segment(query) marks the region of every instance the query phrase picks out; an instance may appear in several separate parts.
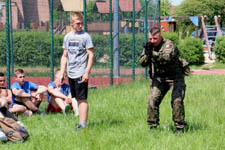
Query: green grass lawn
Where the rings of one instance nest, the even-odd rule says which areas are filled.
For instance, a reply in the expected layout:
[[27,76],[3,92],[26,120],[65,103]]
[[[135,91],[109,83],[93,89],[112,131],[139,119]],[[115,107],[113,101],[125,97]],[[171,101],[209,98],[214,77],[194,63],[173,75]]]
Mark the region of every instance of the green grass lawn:
[[[0,150],[182,150],[225,150],[225,76],[199,75],[186,77],[187,90],[185,100],[186,120],[189,125],[189,129],[182,135],[177,135],[173,126],[170,103],[171,91],[167,94],[162,103],[160,109],[160,125],[158,129],[150,131],[146,122],[147,101],[149,90],[149,84],[147,80],[143,80],[110,88],[98,89],[89,91],[89,114],[88,129],[84,131],[74,131],[75,124],[78,122],[78,118],[75,118],[72,113],[68,115],[58,114],[50,114],[46,116],[33,116],[29,118],[18,118],[24,123],[30,134],[29,138],[25,143],[9,144],[0,144]],[[43,103],[41,107],[42,111],[47,104]]]

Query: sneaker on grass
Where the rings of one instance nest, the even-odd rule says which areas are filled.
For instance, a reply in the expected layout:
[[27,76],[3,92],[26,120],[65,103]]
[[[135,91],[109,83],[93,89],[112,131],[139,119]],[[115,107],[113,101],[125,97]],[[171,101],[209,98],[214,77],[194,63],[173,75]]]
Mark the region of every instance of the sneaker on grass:
[[81,126],[83,125],[77,124],[79,125],[75,126],[75,130],[77,131],[86,130],[88,128],[86,127]]
[[46,114],[42,111],[38,109],[35,113],[37,113],[37,114],[42,116],[46,116]]
[[64,111],[63,112],[64,114],[68,114],[70,112],[71,108],[71,106],[70,105],[66,105]]
[[8,140],[5,134],[1,129],[0,132],[0,142],[4,142],[8,141]]

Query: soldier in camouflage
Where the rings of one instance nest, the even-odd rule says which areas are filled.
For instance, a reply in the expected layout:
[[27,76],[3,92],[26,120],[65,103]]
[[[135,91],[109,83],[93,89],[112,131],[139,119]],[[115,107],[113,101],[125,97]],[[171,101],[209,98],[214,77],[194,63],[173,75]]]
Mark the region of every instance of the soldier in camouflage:
[[172,89],[172,98],[171,102],[172,112],[174,124],[177,130],[183,132],[186,125],[185,118],[184,106],[183,99],[184,101],[185,91],[186,87],[184,79],[185,74],[184,73],[179,56],[178,50],[176,46],[172,41],[165,39],[161,36],[160,29],[155,27],[150,30],[149,37],[149,42],[145,46],[140,58],[140,62],[143,67],[149,66],[149,72],[151,84],[150,85],[150,90],[148,106],[147,113],[147,122],[151,129],[156,128],[159,124],[159,106],[163,98],[170,89]]

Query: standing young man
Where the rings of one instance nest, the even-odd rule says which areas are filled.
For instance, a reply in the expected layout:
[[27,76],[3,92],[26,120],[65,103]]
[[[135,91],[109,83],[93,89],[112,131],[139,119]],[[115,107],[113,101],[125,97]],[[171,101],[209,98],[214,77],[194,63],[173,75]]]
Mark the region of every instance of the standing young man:
[[184,132],[184,128],[186,127],[184,106],[183,99],[184,101],[186,87],[184,78],[185,74],[183,68],[182,63],[179,59],[179,53],[178,49],[175,44],[171,41],[162,37],[159,28],[154,27],[150,30],[149,37],[149,41],[146,45],[141,55],[140,61],[142,66],[149,66],[149,73],[151,81],[149,99],[147,117],[147,121],[151,129],[156,128],[159,124],[159,106],[167,92],[172,88],[172,96],[171,105],[173,110],[172,114],[175,127],[178,132]]
[[88,117],[88,104],[87,100],[88,92],[88,85],[89,75],[93,64],[94,58],[94,48],[91,37],[87,32],[83,31],[83,18],[82,14],[77,12],[73,12],[71,18],[71,25],[73,30],[67,34],[64,38],[63,47],[64,50],[61,59],[61,79],[62,79],[67,65],[67,74],[69,78],[69,83],[71,91],[72,97],[77,99],[78,103],[79,115],[80,121],[77,127],[76,126],[77,130],[80,130],[86,128],[86,125]]

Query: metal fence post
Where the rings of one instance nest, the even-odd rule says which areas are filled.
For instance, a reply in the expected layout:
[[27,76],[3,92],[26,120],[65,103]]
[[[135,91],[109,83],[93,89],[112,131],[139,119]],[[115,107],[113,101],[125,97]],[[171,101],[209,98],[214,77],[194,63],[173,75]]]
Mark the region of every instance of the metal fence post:
[[160,29],[161,28],[160,21],[160,0],[158,0],[158,28]]
[[7,50],[6,55],[7,59],[6,57],[7,63],[6,61],[7,67],[7,88],[10,88],[10,34],[9,19],[9,0],[5,0],[5,4],[6,16],[5,28],[6,34],[6,52]]
[[[144,29],[145,35],[145,42],[148,42],[148,0],[145,0],[145,25],[144,23],[145,27]],[[145,78],[146,80],[148,75],[147,72],[147,66],[145,69]]]
[[87,31],[87,20],[86,7],[86,0],[83,0],[83,8],[84,22],[84,31]]
[[133,0],[133,13],[132,28],[133,37],[132,42],[132,79],[135,80],[135,0]]
[[15,74],[14,73],[14,52],[13,37],[13,30],[12,15],[12,0],[9,1],[9,5],[10,11],[9,9],[10,13],[10,41],[11,55],[11,62],[10,60],[11,64],[11,75]]
[[54,39],[53,24],[53,0],[50,0],[50,25],[51,39],[51,81],[55,80],[54,79]]

